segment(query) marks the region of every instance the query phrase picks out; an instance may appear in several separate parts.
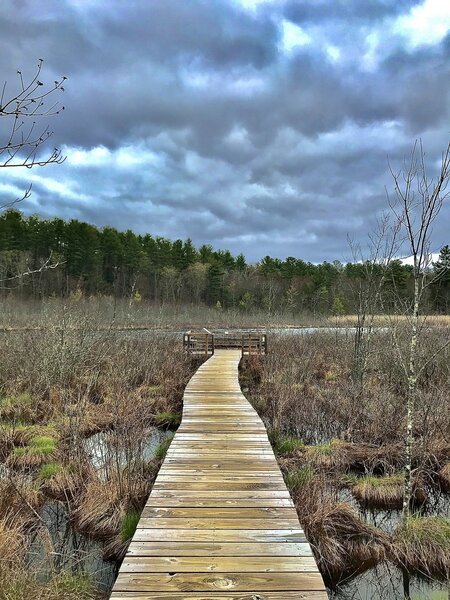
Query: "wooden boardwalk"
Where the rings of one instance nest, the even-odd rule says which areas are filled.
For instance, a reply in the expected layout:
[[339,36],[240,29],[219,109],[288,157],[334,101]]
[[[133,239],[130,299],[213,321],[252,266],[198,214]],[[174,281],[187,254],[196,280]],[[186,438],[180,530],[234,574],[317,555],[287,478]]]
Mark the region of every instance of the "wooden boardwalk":
[[325,600],[327,596],[322,578],[298,520],[294,507],[273,453],[263,423],[242,394],[239,386],[237,369],[241,354],[240,350],[218,350],[193,376],[185,390],[183,418],[159,473],[120,571],[111,596],[115,600],[173,599],[210,600]]

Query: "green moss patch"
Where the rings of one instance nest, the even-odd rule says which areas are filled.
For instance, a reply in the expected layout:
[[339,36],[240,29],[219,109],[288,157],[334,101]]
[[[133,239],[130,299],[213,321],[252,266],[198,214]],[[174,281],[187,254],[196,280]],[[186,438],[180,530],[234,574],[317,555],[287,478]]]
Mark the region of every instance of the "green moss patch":
[[275,432],[271,432],[269,435],[269,439],[276,455],[289,455],[294,453],[297,449],[305,447],[301,439],[294,436],[283,436]]
[[165,411],[156,414],[155,418],[155,422],[158,427],[163,427],[169,429],[176,429],[180,425],[182,416],[181,413],[177,413]]
[[29,448],[33,451],[38,452],[42,454],[51,454],[56,450],[57,446],[57,441],[53,437],[42,435],[38,435],[32,437],[29,444]]
[[314,470],[309,466],[304,466],[294,470],[287,471],[284,475],[285,482],[291,493],[295,493],[301,488],[309,482],[314,476]]
[[133,537],[140,518],[140,511],[131,510],[126,513],[121,524],[120,531],[120,537],[123,543],[129,540]]
[[47,480],[59,473],[63,469],[61,464],[54,462],[49,462],[41,465],[38,472],[38,478],[42,480]]

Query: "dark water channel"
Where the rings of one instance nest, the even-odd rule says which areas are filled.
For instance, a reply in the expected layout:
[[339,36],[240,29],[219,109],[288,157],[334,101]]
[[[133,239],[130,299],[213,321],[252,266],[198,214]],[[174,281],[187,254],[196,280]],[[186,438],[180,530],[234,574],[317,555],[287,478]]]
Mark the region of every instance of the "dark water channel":
[[[47,501],[39,512],[44,526],[33,540],[28,555],[29,564],[38,570],[44,580],[53,572],[60,570],[66,570],[72,572],[85,572],[91,576],[95,585],[106,594],[110,592],[118,572],[118,565],[114,562],[103,560],[103,544],[75,531],[71,524],[65,503],[56,501]],[[98,433],[85,440],[85,449],[94,467],[102,478],[106,478],[106,467],[110,459],[108,433]],[[173,432],[166,432],[151,428],[148,432],[148,436],[142,453],[145,460],[150,460],[154,457],[156,449],[164,440],[173,436]],[[119,461],[125,465],[125,455],[121,456],[119,450]]]
[[[333,600],[400,600],[404,598],[402,572],[392,564],[381,564],[376,567],[343,582],[334,590],[328,593]],[[348,489],[340,492],[340,499],[352,505],[367,523],[389,534],[393,533],[401,521],[401,510],[361,509]],[[417,577],[410,577],[410,588],[411,600],[450,600],[450,584]],[[450,495],[430,491],[427,502],[420,512],[424,516],[430,516],[434,515],[450,517]]]
[[33,569],[38,571],[44,580],[51,575],[52,571],[66,570],[70,572],[83,572],[90,575],[96,587],[106,593],[111,590],[117,574],[117,567],[115,563],[104,560],[102,554],[103,548],[102,543],[76,532],[71,525],[65,503],[54,501],[48,501],[41,509],[40,516],[48,531],[45,535],[37,535],[31,545],[28,556],[29,562]]
[[[331,599],[336,600],[400,600],[404,599],[402,574],[400,570],[389,564],[382,564],[373,569],[369,570],[362,574],[347,582],[343,582],[339,588],[329,594]],[[449,589],[447,585],[438,582],[421,580],[413,577],[410,582],[410,588],[411,600],[448,600],[449,596]]]

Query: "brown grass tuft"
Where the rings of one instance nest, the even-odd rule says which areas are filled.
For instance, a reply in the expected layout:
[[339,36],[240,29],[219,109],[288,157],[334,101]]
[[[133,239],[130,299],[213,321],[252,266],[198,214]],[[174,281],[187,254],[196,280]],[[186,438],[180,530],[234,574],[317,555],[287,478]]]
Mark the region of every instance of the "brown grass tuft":
[[439,471],[438,476],[440,484],[444,491],[450,491],[450,463],[448,463]]
[[295,503],[301,524],[312,547],[320,569],[327,583],[334,586],[343,578],[360,573],[374,566],[386,558],[389,541],[389,536],[378,529],[367,524],[361,520],[353,508],[347,503],[340,502],[331,496],[324,480],[316,478],[311,480],[298,490],[295,496]]
[[[403,492],[404,478],[402,474],[398,474],[381,477],[376,477],[368,475],[356,479],[356,482],[351,486],[351,490],[356,500],[363,506],[369,508],[392,509],[401,509],[403,504]],[[423,486],[417,479],[413,484],[412,504],[421,505],[425,503],[427,496]]]
[[409,518],[406,523],[401,524],[395,533],[395,542],[392,547],[391,555],[394,562],[409,572],[440,579],[446,581],[450,581],[450,519],[443,517],[414,517]]
[[23,533],[23,522],[9,512],[4,514],[0,519],[0,559],[1,569],[11,568],[23,558],[25,550],[25,537]]

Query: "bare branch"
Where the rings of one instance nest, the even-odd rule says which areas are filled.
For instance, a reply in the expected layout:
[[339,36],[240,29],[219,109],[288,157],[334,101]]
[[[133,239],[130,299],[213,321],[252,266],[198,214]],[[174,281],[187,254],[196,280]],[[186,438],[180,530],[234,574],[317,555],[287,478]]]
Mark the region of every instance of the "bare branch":
[[3,285],[5,282],[9,282],[21,280],[24,277],[40,273],[46,271],[55,269],[64,264],[67,261],[59,261],[52,264],[52,253],[48,258],[39,268],[25,271],[13,276],[7,277],[0,280],[0,289],[8,290],[15,289],[16,286]]
[[67,77],[62,77],[51,85],[45,86],[40,80],[43,62],[39,60],[35,73],[28,83],[25,82],[21,71],[17,71],[19,82],[19,91],[6,98],[7,86],[6,81],[2,88],[0,104],[0,118],[12,119],[9,134],[4,142],[0,142],[0,168],[43,166],[49,164],[61,164],[65,159],[60,149],[56,148],[46,157],[39,157],[38,154],[43,146],[53,134],[48,126],[44,127],[39,134],[35,132],[38,118],[59,115],[65,108],[57,101],[48,105],[47,101],[52,94],[65,91],[63,85]]
[[23,195],[13,200],[2,205],[0,205],[0,210],[2,210],[13,207],[15,205],[27,199],[31,196],[32,185],[31,183],[25,191],[24,191]]

